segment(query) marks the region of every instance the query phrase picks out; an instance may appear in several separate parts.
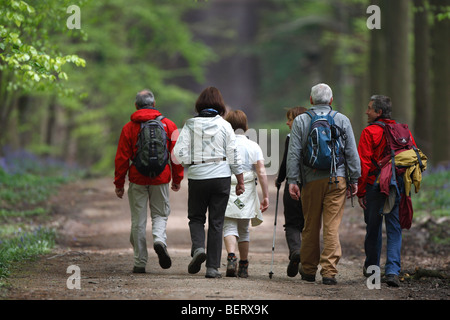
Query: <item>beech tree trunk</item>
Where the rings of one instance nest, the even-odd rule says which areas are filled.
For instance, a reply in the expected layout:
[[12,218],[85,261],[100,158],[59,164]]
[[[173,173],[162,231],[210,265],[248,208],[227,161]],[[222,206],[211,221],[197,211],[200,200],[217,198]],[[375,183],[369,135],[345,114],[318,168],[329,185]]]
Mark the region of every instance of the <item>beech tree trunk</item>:
[[413,128],[413,116],[411,64],[410,62],[411,54],[409,39],[411,28],[410,13],[411,9],[409,0],[384,1],[384,7],[380,9],[385,12],[386,18],[385,24],[381,26],[387,33],[386,59],[387,71],[386,73],[387,95],[391,97],[393,110],[392,111],[392,117],[399,122],[406,123]]
[[[450,94],[449,86],[450,72],[450,61],[448,57],[450,50],[450,19],[447,18],[441,21],[435,19],[434,24],[431,30],[432,58],[432,71],[433,75],[432,86],[433,90],[432,97],[432,139],[433,143],[432,152],[432,163],[437,164],[450,162]],[[434,0],[430,2],[436,9],[435,15],[444,10],[443,6],[450,6],[450,0]]]
[[430,57],[430,30],[428,20],[430,12],[426,9],[424,0],[415,0],[414,3],[416,10],[414,17],[414,81],[415,88],[414,93],[414,137],[416,142],[423,152],[431,157],[432,148],[431,119],[432,114],[431,105],[431,79],[430,70],[431,66]]

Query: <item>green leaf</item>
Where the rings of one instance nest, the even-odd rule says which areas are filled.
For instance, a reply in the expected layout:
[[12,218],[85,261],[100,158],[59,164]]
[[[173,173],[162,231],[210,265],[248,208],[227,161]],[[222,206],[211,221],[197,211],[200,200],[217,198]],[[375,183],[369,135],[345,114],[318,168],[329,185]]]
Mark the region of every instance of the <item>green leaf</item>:
[[58,76],[59,76],[60,79],[68,80],[68,77],[66,73],[64,72],[60,72]]

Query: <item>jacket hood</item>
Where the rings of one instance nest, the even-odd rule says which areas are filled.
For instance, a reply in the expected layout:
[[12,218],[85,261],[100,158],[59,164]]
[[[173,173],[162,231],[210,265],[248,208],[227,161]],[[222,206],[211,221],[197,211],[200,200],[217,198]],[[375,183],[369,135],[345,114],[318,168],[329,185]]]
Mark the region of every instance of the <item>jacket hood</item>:
[[139,109],[132,114],[130,118],[132,122],[140,123],[145,122],[149,120],[150,120],[154,119],[162,114],[156,109]]
[[194,131],[194,127],[198,130],[200,127],[204,135],[210,136],[214,136],[220,132],[221,128],[223,125],[224,120],[223,119],[220,115],[218,115],[214,117],[196,117],[188,119],[185,124],[190,130]]

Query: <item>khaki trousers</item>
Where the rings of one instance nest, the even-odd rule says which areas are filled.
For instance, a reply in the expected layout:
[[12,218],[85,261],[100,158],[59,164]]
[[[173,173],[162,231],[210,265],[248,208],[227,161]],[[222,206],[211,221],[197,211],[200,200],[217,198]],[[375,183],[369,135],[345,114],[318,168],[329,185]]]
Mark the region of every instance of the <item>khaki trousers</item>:
[[[342,254],[339,238],[338,229],[343,215],[346,193],[346,180],[342,177],[338,177],[339,183],[336,185],[333,177],[333,185],[328,184],[329,178],[308,182],[302,189],[301,194],[301,198],[305,223],[302,235],[302,240],[300,252],[302,270],[305,274],[312,275],[316,275],[319,263],[322,267],[321,272],[322,277],[334,277],[337,273],[336,267]],[[323,220],[323,249],[320,253],[320,231]]]
[[145,267],[148,259],[148,255],[146,239],[146,234],[148,207],[149,202],[150,214],[152,222],[152,228],[153,242],[157,241],[166,244],[166,228],[168,217],[170,213],[169,198],[169,184],[153,185],[138,185],[130,182],[128,191],[128,195],[131,214],[131,224],[130,241],[134,250],[134,266],[139,267]]

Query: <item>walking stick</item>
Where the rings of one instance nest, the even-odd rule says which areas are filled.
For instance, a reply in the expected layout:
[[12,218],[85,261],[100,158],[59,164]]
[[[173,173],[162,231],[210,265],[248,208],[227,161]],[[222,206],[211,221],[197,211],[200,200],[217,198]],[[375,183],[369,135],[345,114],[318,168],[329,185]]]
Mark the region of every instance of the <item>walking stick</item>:
[[274,256],[275,242],[276,230],[277,220],[278,206],[278,202],[280,186],[279,184],[277,187],[276,201],[275,214],[274,222],[273,241],[272,251],[271,268],[269,274],[269,278],[272,279],[273,273],[273,268]]

